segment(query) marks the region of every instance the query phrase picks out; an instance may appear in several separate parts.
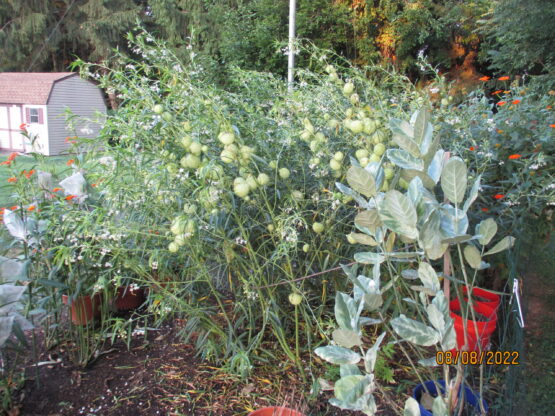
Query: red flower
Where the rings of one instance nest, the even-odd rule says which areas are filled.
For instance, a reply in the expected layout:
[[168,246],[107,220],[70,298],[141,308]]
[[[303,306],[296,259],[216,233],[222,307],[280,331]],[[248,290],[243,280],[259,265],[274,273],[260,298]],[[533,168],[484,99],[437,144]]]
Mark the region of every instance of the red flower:
[[57,192],[62,190],[62,188],[56,187],[54,189],[53,187],[53,192]]
[[8,157],[7,161],[12,161],[19,155],[15,152],[12,152]]
[[489,80],[492,78],[488,76],[481,76],[483,77],[479,78],[480,81],[484,81],[484,82]]
[[481,209],[483,213],[484,212],[489,212],[489,209],[485,207]]
[[68,166],[70,166],[75,163],[75,160],[73,159],[71,159],[67,161],[66,164]]
[[7,160],[5,161],[0,163],[2,165],[8,165],[8,167],[11,163],[11,161]]
[[20,130],[26,130],[27,126],[27,124],[25,123],[21,123],[19,127]]
[[549,105],[545,108],[549,110],[553,108],[551,105]]
[[65,200],[69,201],[75,198],[77,196],[75,195],[69,195],[65,197]]
[[30,205],[27,209],[28,211],[32,211],[36,209],[36,206],[34,205]]
[[516,99],[512,101],[512,104],[515,105],[519,104],[521,101],[522,100]]
[[474,146],[470,146],[472,147],[469,147],[470,152],[471,151],[475,151],[476,147]]
[[13,206],[9,209],[12,211],[16,211],[15,210],[19,209],[19,206]]
[[505,197],[505,195],[503,194],[498,194],[494,195],[494,198],[497,200],[499,200]]
[[513,154],[509,156],[508,159],[509,159],[513,160],[518,159],[522,157],[520,154]]
[[503,76],[497,79],[500,81],[506,81],[510,79],[510,77],[508,76]]
[[496,104],[499,106],[504,106],[506,103],[506,101],[500,101]]
[[8,184],[9,183],[13,183],[17,182],[17,178],[15,177],[11,177],[7,179]]

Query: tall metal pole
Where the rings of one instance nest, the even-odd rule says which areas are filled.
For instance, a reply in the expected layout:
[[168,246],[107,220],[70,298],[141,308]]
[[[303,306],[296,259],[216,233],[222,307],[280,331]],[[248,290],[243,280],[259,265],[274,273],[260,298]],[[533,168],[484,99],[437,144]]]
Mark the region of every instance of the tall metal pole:
[[293,87],[294,75],[294,56],[295,58],[294,49],[295,32],[296,20],[296,0],[290,0],[289,21],[289,34],[288,57],[288,91],[291,91]]

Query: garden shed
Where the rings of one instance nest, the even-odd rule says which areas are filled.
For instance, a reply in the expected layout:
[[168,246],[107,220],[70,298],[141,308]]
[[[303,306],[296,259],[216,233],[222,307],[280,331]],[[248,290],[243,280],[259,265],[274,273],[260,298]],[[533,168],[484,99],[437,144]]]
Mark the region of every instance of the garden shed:
[[[71,145],[66,138],[72,136],[93,138],[97,136],[106,113],[106,106],[101,89],[92,82],[80,78],[77,73],[67,72],[45,73],[11,73],[0,73],[0,149],[21,152],[35,151],[47,155],[58,155],[67,151]],[[22,122],[26,124],[27,131],[38,136],[33,146],[21,133]],[[71,127],[67,120],[66,111],[68,107],[76,117]]]

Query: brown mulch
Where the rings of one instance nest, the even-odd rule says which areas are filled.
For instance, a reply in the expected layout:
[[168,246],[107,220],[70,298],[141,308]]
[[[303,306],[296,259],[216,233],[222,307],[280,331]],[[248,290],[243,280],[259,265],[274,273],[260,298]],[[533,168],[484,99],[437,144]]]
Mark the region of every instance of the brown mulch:
[[[26,380],[22,389],[16,393],[17,405],[9,416],[39,416],[111,415],[123,416],[152,415],[244,416],[256,408],[284,404],[301,408],[311,416],[354,415],[359,413],[340,410],[328,404],[328,399],[333,395],[329,392],[323,393],[308,404],[302,398],[310,388],[304,383],[294,367],[288,365],[285,359],[279,367],[257,368],[252,377],[245,381],[205,362],[195,356],[194,345],[182,343],[178,334],[183,322],[177,320],[170,324],[149,332],[146,342],[144,336],[133,337],[129,351],[123,342],[106,346],[104,350],[112,352],[102,355],[87,368],[78,367],[71,362],[66,350],[62,347],[42,353],[38,361],[47,361],[55,357],[62,357],[61,363],[39,367],[40,386],[35,385],[35,369],[31,361],[26,369]],[[383,415],[393,414],[383,402],[380,406]]]

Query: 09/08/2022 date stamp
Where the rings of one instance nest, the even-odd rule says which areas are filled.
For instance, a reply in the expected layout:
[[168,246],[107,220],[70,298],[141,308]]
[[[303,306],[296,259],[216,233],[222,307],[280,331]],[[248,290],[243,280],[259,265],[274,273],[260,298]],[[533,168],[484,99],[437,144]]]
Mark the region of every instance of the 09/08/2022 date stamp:
[[474,351],[444,351],[446,352],[440,351],[436,353],[436,365],[455,365],[459,364],[466,365],[518,365],[520,364],[518,351],[484,351],[480,352]]

